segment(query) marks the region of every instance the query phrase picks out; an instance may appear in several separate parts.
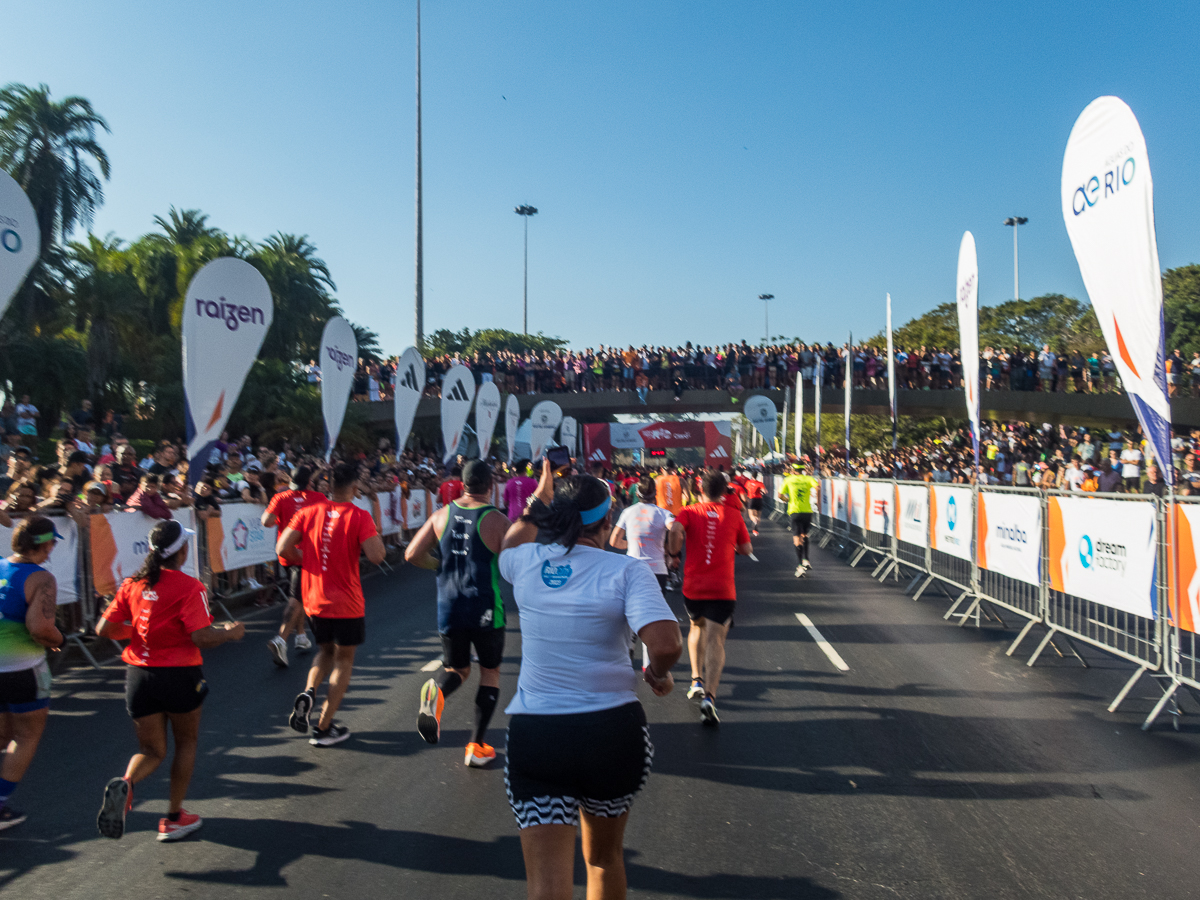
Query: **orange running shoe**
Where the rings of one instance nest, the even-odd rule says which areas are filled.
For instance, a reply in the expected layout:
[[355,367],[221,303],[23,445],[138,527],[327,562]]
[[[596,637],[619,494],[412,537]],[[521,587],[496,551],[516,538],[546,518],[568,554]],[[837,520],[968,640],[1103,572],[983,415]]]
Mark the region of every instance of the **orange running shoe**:
[[475,767],[479,768],[486,767],[490,762],[496,758],[496,753],[493,747],[485,743],[481,743],[471,742],[466,746],[465,763],[468,767]]
[[431,678],[422,686],[420,708],[417,720],[417,730],[421,737],[429,744],[436,744],[440,737],[440,721],[444,706],[444,697],[435,680]]
[[157,840],[161,842],[166,842],[180,840],[200,828],[204,821],[198,816],[181,809],[179,819],[173,822],[166,817],[159,820]]

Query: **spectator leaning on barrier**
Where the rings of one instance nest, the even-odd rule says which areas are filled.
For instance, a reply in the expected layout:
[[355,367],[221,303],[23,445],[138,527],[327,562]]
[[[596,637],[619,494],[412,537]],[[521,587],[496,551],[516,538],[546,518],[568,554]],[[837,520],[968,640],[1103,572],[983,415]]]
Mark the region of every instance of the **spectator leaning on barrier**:
[[126,505],[129,510],[139,510],[144,514],[153,518],[168,520],[173,519],[173,515],[170,509],[160,494],[160,480],[158,475],[146,474],[141,480],[139,488],[130,498]]

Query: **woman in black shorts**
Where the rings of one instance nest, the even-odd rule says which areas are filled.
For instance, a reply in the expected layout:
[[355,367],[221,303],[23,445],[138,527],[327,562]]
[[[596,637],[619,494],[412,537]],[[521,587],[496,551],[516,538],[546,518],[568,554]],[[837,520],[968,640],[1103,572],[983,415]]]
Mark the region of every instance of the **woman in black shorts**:
[[187,561],[190,532],[172,519],[157,523],[149,534],[150,551],[138,573],[123,582],[96,629],[98,636],[130,641],[121,657],[126,663],[126,705],[137,735],[139,750],[130,760],[125,775],[108,781],[97,823],[100,835],[119,839],[125,831],[125,818],[133,803],[132,786],[152,774],[166,756],[168,723],[176,744],[171,770],[168,815],[159,821],[157,840],[176,841],[201,827],[203,820],[182,808],[195,763],[201,707],[209,688],[203,677],[201,651],[244,636],[244,626],[236,621],[214,626],[203,583],[179,570]]
[[610,531],[611,494],[605,482],[589,476],[569,476],[556,484],[548,461],[528,512],[508,530],[499,559],[500,574],[514,584],[514,596],[521,615],[522,661],[516,695],[506,710],[510,715],[505,772],[507,794],[521,833],[529,897],[569,900],[572,895],[576,826],[581,823],[589,898],[615,898],[627,895],[622,839],[632,801],[649,776],[653,752],[645,716],[636,692],[638,678],[630,662],[631,632],[639,635],[649,654],[644,676],[657,696],[666,696],[674,686],[671,670],[683,650],[680,629],[645,561],[604,551]]

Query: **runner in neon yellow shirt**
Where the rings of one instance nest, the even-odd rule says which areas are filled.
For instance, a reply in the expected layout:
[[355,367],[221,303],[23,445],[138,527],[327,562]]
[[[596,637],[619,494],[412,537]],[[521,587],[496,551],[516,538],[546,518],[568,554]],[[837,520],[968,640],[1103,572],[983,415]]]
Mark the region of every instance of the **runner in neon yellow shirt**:
[[805,463],[797,462],[792,465],[793,472],[786,477],[781,486],[779,497],[788,501],[787,511],[798,561],[798,565],[794,573],[797,578],[804,576],[811,566],[808,556],[808,532],[811,526],[813,513],[812,496],[819,486],[819,482],[815,477],[805,474]]

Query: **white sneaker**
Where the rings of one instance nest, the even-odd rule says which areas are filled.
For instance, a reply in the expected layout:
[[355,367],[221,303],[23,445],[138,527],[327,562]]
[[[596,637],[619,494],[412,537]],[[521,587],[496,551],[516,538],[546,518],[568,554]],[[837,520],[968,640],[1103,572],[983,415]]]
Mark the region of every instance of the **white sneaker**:
[[263,590],[263,585],[254,578],[247,578],[246,582],[245,582],[248,587],[253,590]]
[[294,648],[300,652],[306,652],[312,650],[312,642],[305,632],[300,632],[295,635],[293,640]]
[[271,654],[273,660],[277,666],[284,668],[288,667],[287,648],[286,642],[280,635],[274,635],[268,642],[268,648]]
[[793,575],[797,578],[803,577],[806,570],[803,562],[797,566]]

